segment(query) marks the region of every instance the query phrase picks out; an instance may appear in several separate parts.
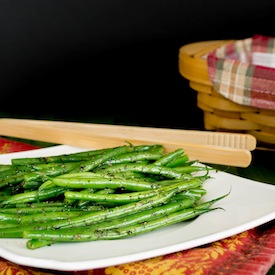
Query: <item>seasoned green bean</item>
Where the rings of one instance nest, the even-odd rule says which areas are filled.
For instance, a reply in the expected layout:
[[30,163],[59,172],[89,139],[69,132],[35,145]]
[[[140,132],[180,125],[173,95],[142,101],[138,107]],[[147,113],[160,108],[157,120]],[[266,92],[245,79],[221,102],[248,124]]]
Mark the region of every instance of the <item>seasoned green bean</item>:
[[123,154],[134,151],[134,147],[132,146],[118,146],[120,147],[115,147],[115,148],[103,151],[102,154],[96,155],[93,159],[81,162],[72,172],[84,172],[91,171],[109,159],[117,156],[121,154]]
[[[39,207],[26,206],[24,207],[17,206],[5,208],[0,208],[0,213],[12,214],[21,215],[39,214],[47,212],[61,212],[59,211],[68,212],[73,210],[77,210],[75,208],[70,206],[63,203],[60,205],[54,206],[56,205],[51,206],[47,206],[47,204],[49,203],[45,202],[45,207],[44,205]],[[83,211],[81,210],[79,209],[79,211]]]
[[2,189],[9,186],[14,185],[21,183],[24,179],[25,175],[29,173],[28,171],[23,171],[16,174],[12,175],[8,177],[1,178],[0,181],[0,189]]
[[150,164],[129,163],[127,164],[119,164],[103,169],[102,172],[106,174],[118,172],[120,173],[129,171],[136,172],[140,172],[148,174],[152,174],[157,175],[168,178],[181,178],[190,179],[191,177],[189,174],[183,173],[179,171],[175,170],[175,168],[171,168],[158,165]]
[[136,162],[139,161],[154,161],[160,158],[161,157],[161,153],[157,152],[146,151],[142,152],[138,152],[134,151],[129,153],[123,154],[120,155],[112,158],[103,163],[104,166],[105,164],[105,167],[113,164],[130,163]]
[[8,166],[11,168],[0,171],[0,179],[6,178],[14,175],[21,174],[19,173],[30,171],[34,171],[35,169],[31,166],[23,165],[25,166]]
[[[189,198],[181,201],[173,202],[169,202],[163,205],[132,214],[130,214],[124,217],[109,221],[104,221],[93,225],[80,227],[72,228],[68,230],[64,229],[59,230],[60,236],[65,242],[65,237],[68,242],[72,239],[76,237],[77,235],[82,234],[87,231],[90,232],[100,230],[115,229],[145,222],[161,217],[180,210],[189,208],[195,205],[195,200]],[[47,240],[47,242],[39,242],[35,239],[28,242],[28,247],[32,249],[52,244],[51,240]],[[63,230],[65,234],[62,235]]]
[[[23,232],[23,237],[31,239],[40,239],[55,242],[82,242],[86,241],[107,240],[121,239],[122,238],[135,236],[141,234],[147,233],[152,231],[158,229],[174,224],[188,220],[193,219],[205,213],[218,209],[219,208],[211,208],[211,206],[216,200],[210,202],[210,201],[203,204],[185,209],[180,210],[149,220],[144,221],[146,222],[132,224],[130,225],[112,229],[101,229],[95,230],[92,226],[90,230],[88,229],[76,234],[76,230],[74,230],[72,235],[63,229],[55,230],[27,230]],[[27,243],[27,247],[31,249],[35,248],[31,243]]]
[[155,182],[153,183],[148,182],[139,180],[140,181],[130,180],[110,178],[71,178],[53,177],[55,178],[51,178],[52,183],[58,186],[70,188],[88,188],[103,189],[107,188],[114,189],[123,188],[121,189],[132,191],[136,191],[151,190],[159,187],[159,184]]
[[183,155],[178,157],[172,160],[165,165],[165,166],[173,168],[174,167],[189,165],[189,156],[186,154]]
[[112,150],[110,149],[100,149],[98,150],[92,150],[81,152],[66,154],[54,156],[36,157],[17,158],[13,158],[12,160],[12,164],[15,165],[22,165],[39,164],[58,163],[71,162],[84,160],[91,159],[91,157],[98,155],[106,151],[107,150]]
[[208,168],[207,166],[193,165],[189,165],[187,166],[175,167],[173,168],[174,170],[179,172],[181,173],[188,174],[196,172],[205,171],[208,173],[208,171],[212,169],[213,168]]
[[0,164],[0,172],[5,171],[3,170],[8,170],[13,167],[12,166],[11,164],[10,164]]
[[31,225],[18,227],[19,228],[12,228],[8,230],[2,229],[0,227],[0,238],[22,238],[23,231],[28,230],[33,230],[37,229],[41,230],[48,229],[68,228],[80,226],[89,225],[111,219],[114,219],[125,216],[130,213],[135,213],[147,209],[149,209],[155,206],[160,205],[166,202],[175,194],[175,190],[164,194],[162,193],[153,197],[149,198],[143,199],[137,202],[133,202],[128,204],[105,209],[98,211],[94,213],[83,213],[83,215],[66,220],[55,221],[51,221],[43,223],[39,223]]
[[47,168],[46,166],[45,168],[38,171],[26,173],[24,175],[24,182],[33,181],[31,182],[38,181],[47,181],[49,178],[49,176],[56,176],[67,173],[71,171],[80,165],[77,161],[77,163],[72,162],[74,163],[63,163],[58,165],[54,165],[54,166],[51,165]]
[[135,146],[129,143],[125,145],[115,147],[53,156],[26,158],[16,158],[11,160],[11,165],[0,165],[0,238],[29,238],[25,246],[30,249],[34,249],[59,242],[75,242],[116,239],[130,237],[148,232],[183,221],[195,218],[202,214],[217,209],[211,207],[215,202],[228,194],[201,204],[201,198],[207,193],[202,184],[210,178],[209,167],[189,158],[182,147],[168,153],[164,153],[164,147],[160,144]]
[[36,191],[27,191],[23,193],[19,193],[11,196],[5,200],[1,201],[0,203],[0,207],[2,207],[8,205],[13,205],[19,203],[24,203],[33,202],[44,201],[50,198],[53,198],[65,193],[64,192],[68,189],[61,187],[56,187],[52,188],[40,191],[34,190]]
[[167,154],[162,156],[163,157],[158,158],[154,163],[154,165],[158,165],[165,166],[172,161],[181,156],[184,152],[185,151],[181,148],[178,149]]
[[187,189],[200,187],[202,184],[202,180],[198,178],[193,179],[189,180],[176,181],[176,183],[164,186],[157,188],[151,188],[150,190],[137,192],[133,192],[118,194],[110,194],[88,193],[76,192],[72,191],[68,191],[64,192],[65,199],[76,200],[86,200],[100,202],[108,202],[108,203],[112,202],[122,204],[138,201],[142,199],[152,197],[162,192],[169,192],[172,190],[176,190],[176,192],[181,192]]

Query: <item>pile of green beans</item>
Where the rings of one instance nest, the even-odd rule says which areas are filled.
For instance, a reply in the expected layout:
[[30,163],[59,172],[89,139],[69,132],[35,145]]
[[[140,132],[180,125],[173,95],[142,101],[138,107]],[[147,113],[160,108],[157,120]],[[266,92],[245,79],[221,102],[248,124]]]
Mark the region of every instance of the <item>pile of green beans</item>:
[[34,249],[60,242],[77,242],[119,239],[149,232],[166,226],[195,218],[204,213],[214,210],[213,204],[227,195],[222,196],[206,202],[201,202],[201,198],[207,193],[202,184],[210,177],[208,173],[209,167],[193,161],[180,148],[170,153],[164,153],[164,147],[160,144],[135,146],[129,144],[122,146],[47,157],[23,158],[15,158],[11,160],[11,164],[0,164],[0,238],[26,238],[26,248]]

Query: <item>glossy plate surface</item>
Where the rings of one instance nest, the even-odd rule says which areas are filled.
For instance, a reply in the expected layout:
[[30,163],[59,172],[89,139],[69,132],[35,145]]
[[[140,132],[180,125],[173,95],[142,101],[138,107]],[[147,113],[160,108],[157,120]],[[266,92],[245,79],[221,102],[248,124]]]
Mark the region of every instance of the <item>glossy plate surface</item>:
[[[188,249],[222,239],[255,227],[275,219],[275,186],[243,178],[223,172],[218,172],[212,171],[211,174],[213,178],[206,181],[204,184],[207,193],[202,200],[209,200],[225,194],[231,190],[231,193],[225,198],[213,205],[221,207],[225,210],[217,210],[201,215],[197,219],[175,225],[149,233],[126,239],[107,241],[97,241],[93,242],[56,244],[49,247],[45,247],[34,250],[26,249],[26,239],[0,239],[0,256],[15,263],[33,267],[67,271],[77,271],[105,267],[135,261]],[[85,150],[79,148],[63,145],[48,148],[8,154],[0,155],[0,163],[10,163],[11,158],[46,156],[76,152]]]

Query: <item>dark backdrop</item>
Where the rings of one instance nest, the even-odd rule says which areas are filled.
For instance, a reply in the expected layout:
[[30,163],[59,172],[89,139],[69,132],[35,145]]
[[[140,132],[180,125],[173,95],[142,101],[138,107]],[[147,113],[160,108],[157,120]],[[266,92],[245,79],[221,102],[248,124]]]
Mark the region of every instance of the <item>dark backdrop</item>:
[[2,117],[16,117],[78,121],[185,128],[203,128],[203,115],[196,105],[196,92],[189,88],[189,83],[178,72],[178,52],[181,45],[204,40],[233,39],[243,39],[257,33],[266,35],[275,36],[274,23],[275,1],[259,0],[254,1],[246,0],[234,1],[230,0],[148,0],[144,1],[114,0],[68,0],[64,1],[36,0],[0,1],[0,113]]

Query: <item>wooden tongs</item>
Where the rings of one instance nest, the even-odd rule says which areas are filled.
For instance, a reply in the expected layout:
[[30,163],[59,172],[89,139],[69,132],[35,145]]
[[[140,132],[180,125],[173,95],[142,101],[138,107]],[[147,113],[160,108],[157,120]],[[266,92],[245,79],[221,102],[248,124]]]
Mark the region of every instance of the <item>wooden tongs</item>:
[[2,118],[0,121],[0,135],[32,140],[69,145],[85,148],[91,148],[95,149],[119,146],[129,143],[134,145],[149,144],[162,144],[167,153],[179,148],[183,148],[186,154],[188,154],[190,159],[197,160],[204,163],[226,165],[240,167],[248,167],[252,159],[251,151],[256,148],[256,141],[255,137],[249,134],[188,130],[134,126],[115,125],[74,122],[58,121],[23,119]]

